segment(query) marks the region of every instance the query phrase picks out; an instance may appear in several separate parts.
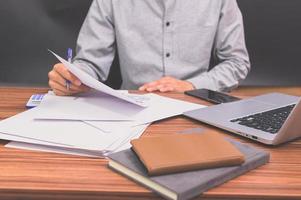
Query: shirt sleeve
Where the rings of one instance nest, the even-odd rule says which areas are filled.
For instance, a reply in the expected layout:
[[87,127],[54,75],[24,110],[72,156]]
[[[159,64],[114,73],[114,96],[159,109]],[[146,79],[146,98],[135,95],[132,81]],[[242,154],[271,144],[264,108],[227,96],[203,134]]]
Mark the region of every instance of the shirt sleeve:
[[236,0],[223,0],[221,8],[219,25],[218,26],[214,44],[213,49],[213,54],[214,58],[219,64],[217,65],[209,71],[202,74],[198,77],[193,78],[189,80],[196,88],[203,88],[220,91],[228,91],[238,86],[241,80],[245,79],[250,70],[250,64],[248,52],[246,47],[245,40],[243,21],[241,13],[237,4]]
[[77,42],[77,46],[76,50],[77,52],[76,56],[73,61],[75,65],[101,81],[105,81],[108,77],[109,71],[115,55],[116,47],[115,42],[114,25],[113,21],[112,12],[111,1],[107,0],[94,0],[91,5],[90,9],[80,31]]

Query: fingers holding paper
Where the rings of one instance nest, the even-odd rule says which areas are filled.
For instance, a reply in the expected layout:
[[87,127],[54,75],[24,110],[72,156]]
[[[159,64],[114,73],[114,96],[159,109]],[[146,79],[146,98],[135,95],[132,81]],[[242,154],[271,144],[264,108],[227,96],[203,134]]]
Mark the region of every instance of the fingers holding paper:
[[56,95],[63,96],[73,95],[73,94],[85,92],[89,90],[89,88],[83,84],[82,84],[80,80],[70,72],[67,69],[62,63],[61,63],[54,65],[53,69],[49,73],[48,75],[49,79],[49,85],[53,90]]
[[64,85],[64,87],[61,83],[49,80],[49,85],[52,89],[56,95],[61,96],[67,96],[79,93],[86,91],[88,91],[88,89],[86,90],[81,88],[86,87],[87,86],[76,87],[78,86],[71,85],[70,88],[66,89],[68,88]]

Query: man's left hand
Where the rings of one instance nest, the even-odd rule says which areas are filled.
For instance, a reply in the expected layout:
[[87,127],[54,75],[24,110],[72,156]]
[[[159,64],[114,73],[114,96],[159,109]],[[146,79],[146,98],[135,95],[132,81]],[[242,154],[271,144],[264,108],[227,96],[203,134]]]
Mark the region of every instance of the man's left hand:
[[171,92],[173,91],[178,92],[182,92],[195,89],[195,88],[191,82],[179,80],[172,77],[164,77],[156,81],[145,84],[139,88],[140,91],[153,92],[159,91],[160,92]]

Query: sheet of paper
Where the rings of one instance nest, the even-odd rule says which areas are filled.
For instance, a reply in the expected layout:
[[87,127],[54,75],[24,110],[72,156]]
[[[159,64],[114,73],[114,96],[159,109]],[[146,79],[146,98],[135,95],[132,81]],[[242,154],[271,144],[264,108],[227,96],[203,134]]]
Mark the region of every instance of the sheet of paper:
[[[141,110],[143,108],[124,102],[121,103],[119,100],[108,95],[92,92],[75,96],[56,96],[50,91],[43,99],[39,106],[39,112],[35,116],[36,119],[57,119],[78,120],[82,120],[82,118],[85,118],[89,120],[114,121],[128,121],[133,120],[125,113],[119,112],[119,109],[123,109],[125,107],[132,107],[136,110]],[[78,117],[80,116],[88,116],[90,117]]]
[[49,50],[60,62],[64,64],[66,68],[70,71],[77,77],[81,80],[82,83],[96,90],[101,92],[112,96],[117,98],[131,103],[142,107],[147,107],[148,103],[145,99],[137,97],[137,95],[125,94],[118,92],[95,79],[91,76],[85,72],[81,70],[73,64],[67,61],[53,52]]
[[[110,132],[114,132],[127,129],[133,127],[137,126],[137,122],[133,121],[82,121],[89,125],[108,133]],[[142,125],[144,125],[143,123]]]
[[60,148],[51,146],[34,144],[29,143],[17,142],[10,142],[4,147],[13,148],[26,150],[37,151],[46,152],[73,155],[89,157],[94,157],[103,158],[105,157],[101,154],[100,153],[96,154],[90,151],[82,151],[72,150],[65,148]]
[[[10,142],[4,147],[13,148],[36,151],[48,152],[64,154],[81,156],[92,157],[104,158],[108,154],[127,149],[131,147],[130,141],[133,139],[139,138],[143,133],[147,127],[149,125],[142,125],[144,126],[137,127],[129,137],[124,141],[122,141],[118,142],[117,146],[112,146],[112,148],[110,152],[109,151],[104,153],[102,152],[98,152],[85,150],[77,149],[66,148],[66,147],[51,146],[51,144],[44,143],[44,145],[40,144],[32,143],[31,144],[29,139],[28,142]],[[33,142],[36,142],[34,141],[30,140]]]
[[71,147],[71,146],[60,144],[48,142],[35,139],[28,138],[26,137],[22,137],[14,135],[7,134],[3,133],[0,133],[0,139],[10,141],[16,141],[28,143],[38,144],[42,145],[46,145],[62,147]]
[[141,130],[140,128],[140,132],[138,132],[134,135],[132,135],[132,137],[127,140],[129,141],[126,141],[116,149],[113,152],[113,153],[116,152],[124,150],[131,148],[132,144],[131,146],[130,141],[134,139],[138,139],[144,132],[146,130],[147,126],[140,126]]
[[150,106],[143,110],[142,110],[133,116],[138,123],[137,124],[149,123],[167,118],[176,116],[181,115],[185,112],[192,110],[203,108],[206,106],[198,104],[188,102],[165,97],[159,95],[153,94],[149,94],[147,95],[150,99],[150,103],[149,101]]
[[[69,148],[104,152],[113,151],[128,141],[132,137],[144,131],[149,124],[134,127],[128,122],[101,122],[94,126],[81,121],[49,120],[35,120],[34,116],[39,113],[40,107],[37,107],[14,116],[8,119],[6,119],[0,122],[0,138],[3,139],[29,143]],[[106,131],[100,130],[104,128],[109,130]]]
[[[164,97],[154,94],[149,94],[145,95],[150,99],[150,105],[146,109],[140,110],[128,107],[118,107],[119,112],[125,115],[127,114],[129,118],[133,120],[133,122],[128,122],[133,124],[133,126],[141,124],[145,124],[175,116],[180,115],[184,112],[205,107],[204,105],[196,104],[178,100],[170,98]],[[102,123],[96,120],[89,120],[89,115],[88,117],[87,123],[91,124],[97,127],[101,127]],[[85,116],[76,116],[84,120],[85,120]]]
[[100,151],[104,150],[116,141],[122,138],[127,139],[130,130],[123,130],[108,133],[94,127],[83,122],[77,121],[70,121],[42,120],[34,120],[34,116],[39,112],[39,107],[37,107],[14,116],[8,119],[4,120],[0,122],[0,132],[6,134],[14,136],[25,137],[23,138],[38,140],[44,142],[48,142],[53,143],[64,146],[69,146],[73,148],[77,148],[91,150]]
[[[129,133],[127,138],[123,138],[117,141],[108,147],[107,146],[107,151],[114,152],[121,151],[119,150],[125,147],[125,145],[130,146],[130,141],[135,138],[139,138],[142,135],[149,125],[150,124],[145,124],[147,125],[141,125],[129,128]],[[121,130],[124,129],[123,127]]]
[[[74,109],[70,109],[69,111],[64,113],[60,112],[64,110],[64,104],[58,99],[54,99],[60,97],[54,97],[53,100],[57,103],[51,103],[51,102],[44,106],[42,101],[41,107],[46,111],[42,111],[35,116],[36,119],[50,119],[73,120],[78,120],[89,121],[89,123],[100,128],[99,121],[105,118],[102,111],[105,109],[109,109],[113,112],[118,112],[122,116],[127,116],[128,121],[133,121],[133,126],[136,125],[145,124],[171,117],[183,114],[184,112],[205,107],[204,105],[196,104],[165,97],[154,94],[147,94],[143,97],[149,99],[149,106],[146,108],[140,108],[136,106],[130,104],[126,104],[114,103],[114,101],[110,101],[110,97],[105,101],[106,96],[94,96],[78,98],[73,105]],[[51,108],[59,104],[59,109],[53,109]],[[113,117],[108,116],[109,120]],[[87,109],[90,112],[86,112]],[[60,101],[62,103],[60,106]],[[102,102],[104,103],[97,103]],[[121,119],[122,117],[118,118]]]

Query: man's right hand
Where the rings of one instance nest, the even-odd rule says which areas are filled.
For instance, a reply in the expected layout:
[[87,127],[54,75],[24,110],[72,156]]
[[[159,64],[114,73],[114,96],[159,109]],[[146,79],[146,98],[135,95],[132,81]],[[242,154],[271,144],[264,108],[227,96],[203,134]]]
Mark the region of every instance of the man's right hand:
[[[54,65],[53,69],[48,73],[49,81],[49,85],[52,89],[56,95],[63,96],[67,96],[88,91],[90,88],[82,84],[80,80],[70,72],[67,69],[62,63],[57,63],[59,64]],[[66,85],[66,80],[70,81],[70,86],[69,91]]]

